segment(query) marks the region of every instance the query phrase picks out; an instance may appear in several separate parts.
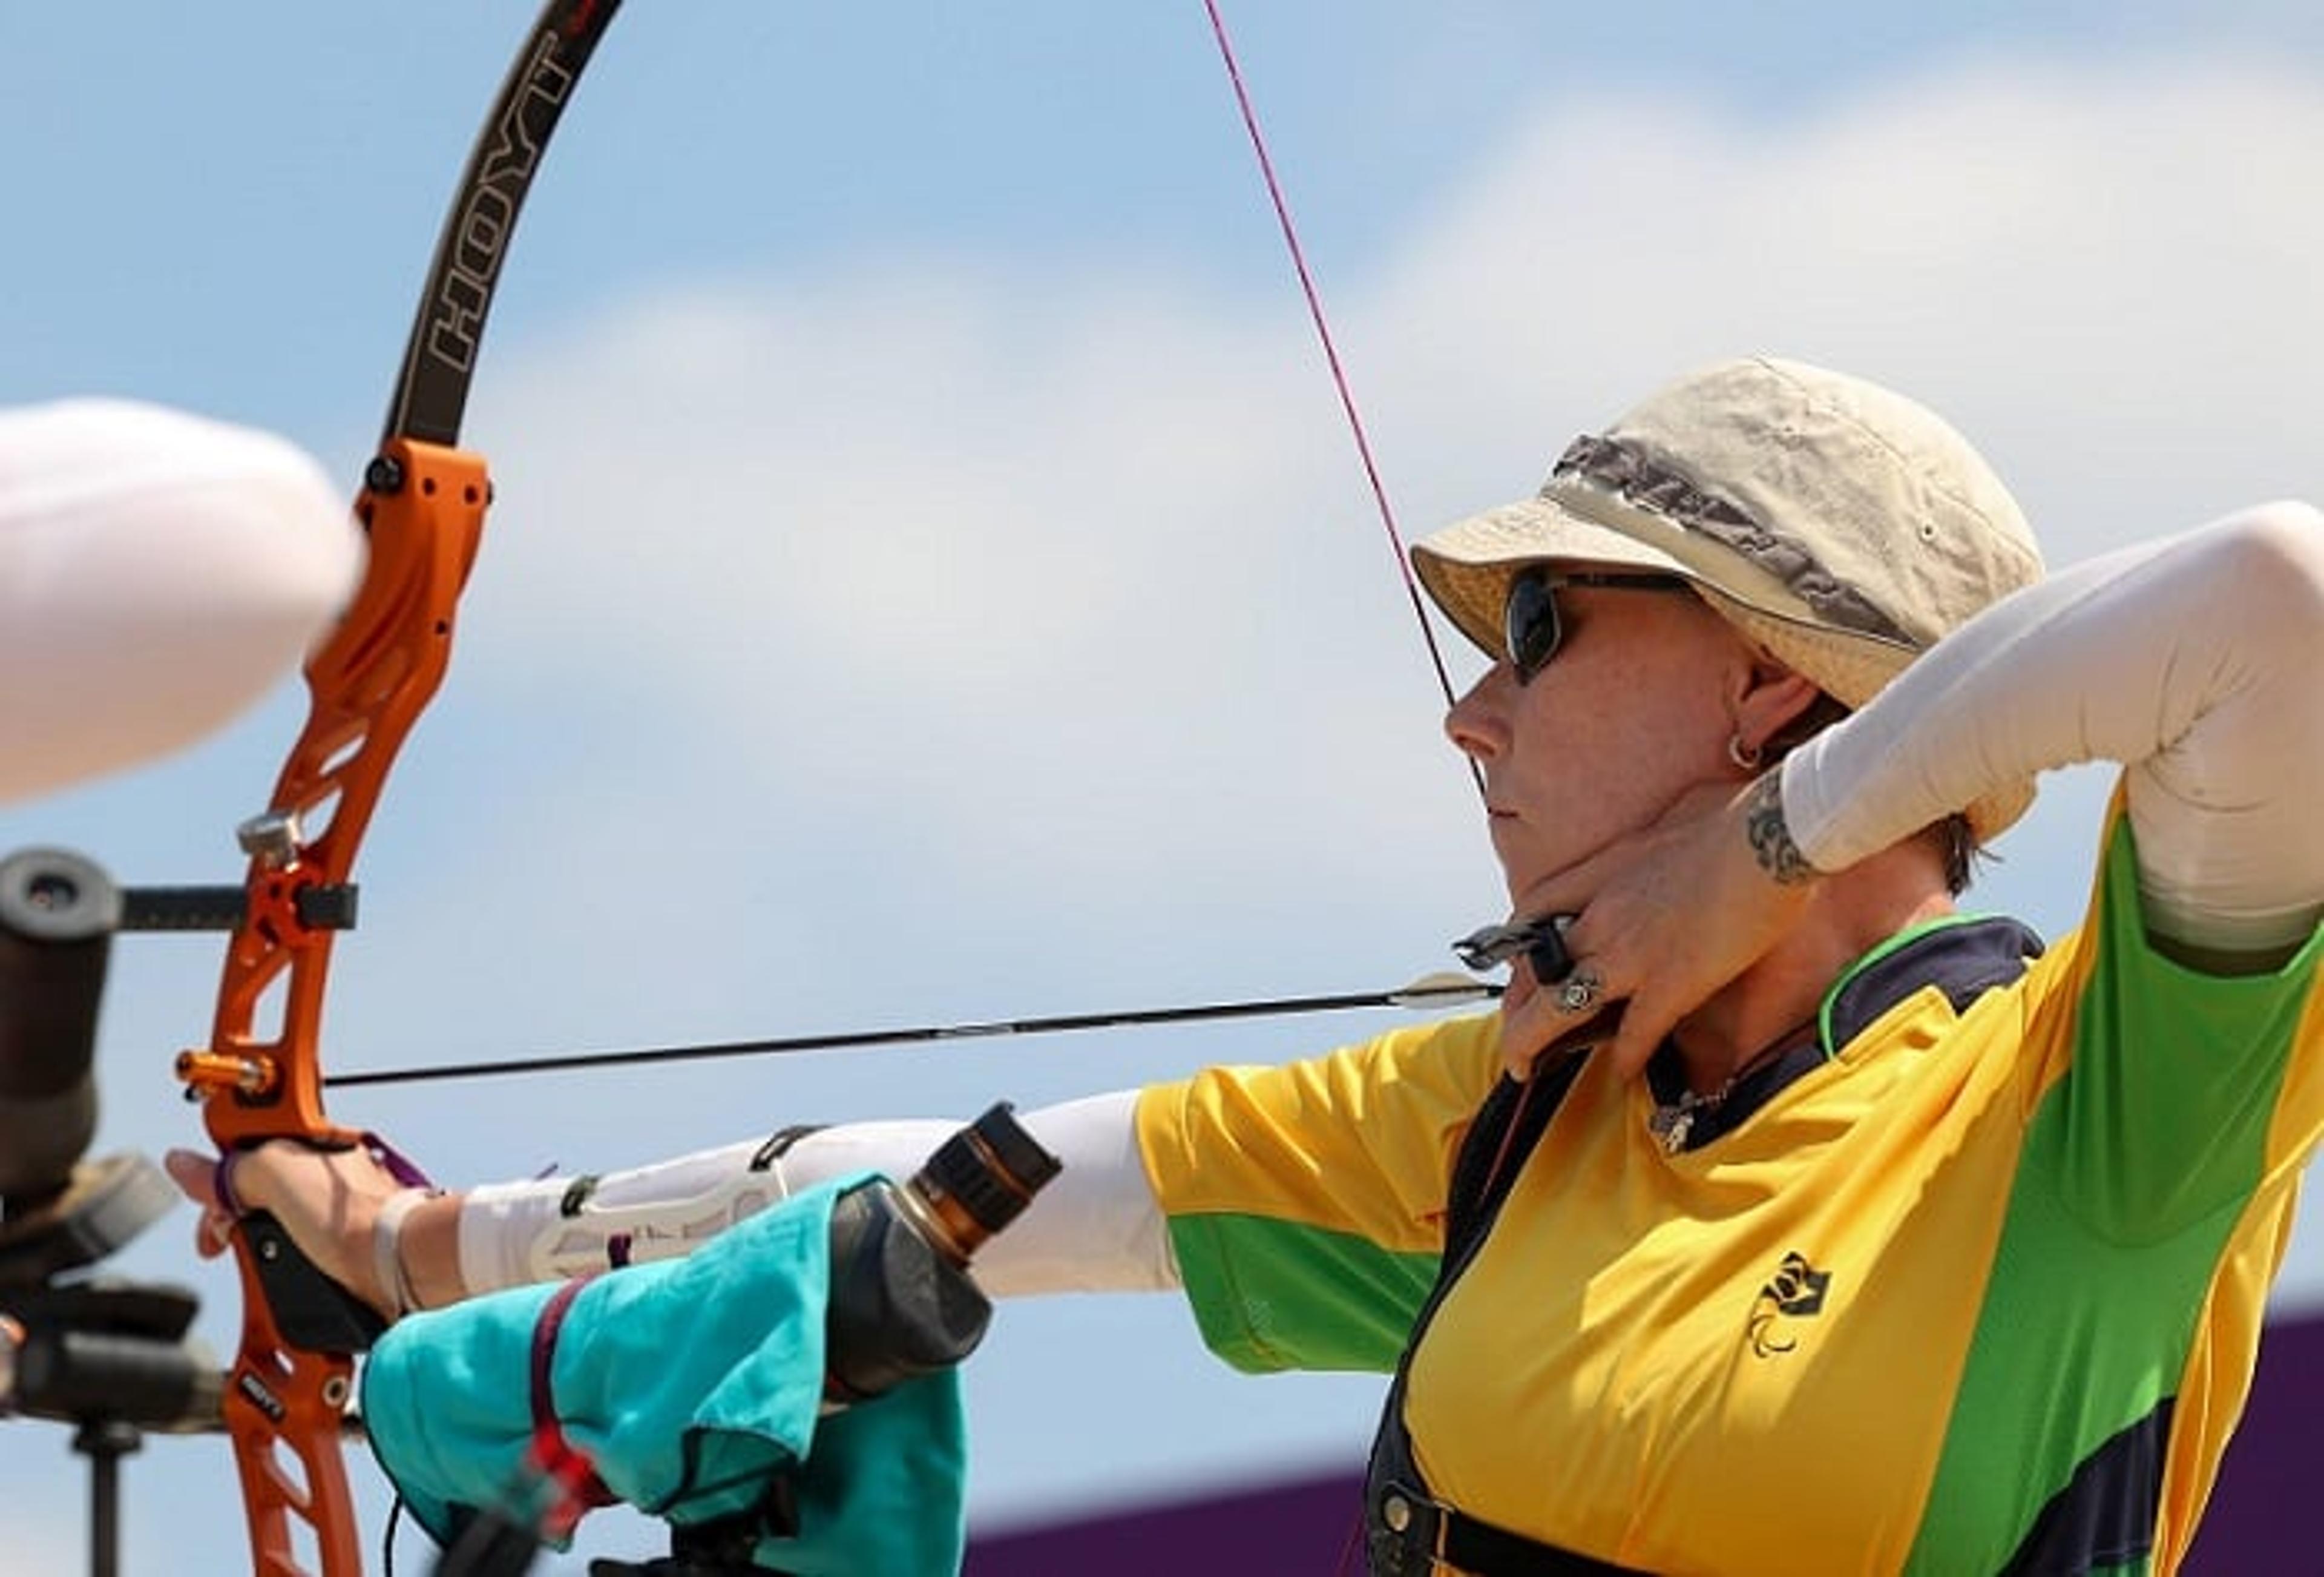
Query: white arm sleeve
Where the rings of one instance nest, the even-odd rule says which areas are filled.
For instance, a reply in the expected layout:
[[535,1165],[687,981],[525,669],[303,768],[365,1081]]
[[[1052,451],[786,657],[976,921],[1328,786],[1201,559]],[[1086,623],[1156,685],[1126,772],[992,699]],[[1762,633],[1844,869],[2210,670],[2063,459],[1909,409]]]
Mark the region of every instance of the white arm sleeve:
[[[787,1145],[758,1139],[590,1180],[554,1179],[481,1186],[466,1195],[457,1224],[462,1281],[471,1294],[595,1271],[613,1263],[673,1257],[794,1192],[827,1179],[869,1170],[899,1179],[911,1175],[962,1125],[947,1120],[866,1121],[816,1130]],[[1155,1290],[1179,1284],[1164,1223],[1139,1154],[1133,1121],[1137,1092],[1124,1091],[1019,1114],[1019,1120],[1065,1165],[1019,1219],[982,1248],[970,1268],[980,1286],[994,1296],[1079,1290]]]
[[2324,822],[2312,799],[2324,773],[2324,515],[2305,503],[2280,503],[2248,510],[2186,536],[2088,561],[2003,601],[1940,643],[1862,710],[1787,758],[1782,781],[1786,820],[1803,854],[1819,868],[1837,871],[2007,783],[2062,765],[2101,760],[2123,763],[2149,929],[2206,947],[2255,952],[2298,940],[2324,915]]
[[0,411],[0,801],[26,796],[178,750],[235,715],[284,674],[353,589],[363,562],[363,540],[345,503],[313,460],[271,435],[145,405],[108,401],[77,401]]

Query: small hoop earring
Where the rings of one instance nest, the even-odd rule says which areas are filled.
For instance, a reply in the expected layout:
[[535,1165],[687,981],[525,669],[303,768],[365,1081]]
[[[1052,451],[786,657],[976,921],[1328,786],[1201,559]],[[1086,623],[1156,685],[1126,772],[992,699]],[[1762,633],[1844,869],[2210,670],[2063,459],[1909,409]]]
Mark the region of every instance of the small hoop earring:
[[1756,773],[1761,767],[1763,757],[1762,746],[1746,745],[1738,733],[1731,735],[1727,746],[1727,752],[1732,764],[1744,772]]

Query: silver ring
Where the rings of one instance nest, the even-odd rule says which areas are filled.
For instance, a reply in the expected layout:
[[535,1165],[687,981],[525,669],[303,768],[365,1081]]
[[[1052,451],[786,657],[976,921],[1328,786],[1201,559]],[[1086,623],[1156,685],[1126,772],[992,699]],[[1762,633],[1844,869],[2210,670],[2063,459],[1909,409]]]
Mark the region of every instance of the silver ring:
[[1602,984],[1594,972],[1584,968],[1576,970],[1564,980],[1559,987],[1558,1002],[1561,1009],[1567,1013],[1581,1013],[1588,1010],[1598,1001]]

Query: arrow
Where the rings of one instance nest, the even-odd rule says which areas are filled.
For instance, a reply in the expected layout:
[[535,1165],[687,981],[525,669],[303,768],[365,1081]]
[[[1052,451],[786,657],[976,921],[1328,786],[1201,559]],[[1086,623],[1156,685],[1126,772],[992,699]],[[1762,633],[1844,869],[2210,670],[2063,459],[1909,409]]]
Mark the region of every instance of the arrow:
[[1386,1008],[1432,1010],[1498,999],[1501,986],[1448,973],[1434,973],[1392,991],[1285,998],[847,1032],[667,1047],[623,1049],[333,1074],[323,1079],[328,1088],[346,1088],[578,1070],[652,1063],[714,1059],[994,1038],[1065,1033],[1115,1028]]

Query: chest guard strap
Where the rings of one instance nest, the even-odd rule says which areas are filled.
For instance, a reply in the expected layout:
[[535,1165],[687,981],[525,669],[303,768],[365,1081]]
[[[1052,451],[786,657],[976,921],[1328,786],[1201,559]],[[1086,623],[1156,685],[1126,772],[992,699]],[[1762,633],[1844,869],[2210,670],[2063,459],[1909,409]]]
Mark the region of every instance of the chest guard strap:
[[1647,1577],[1643,1573],[1565,1550],[1492,1526],[1434,1499],[1417,1468],[1403,1411],[1409,1364],[1432,1317],[1484,1240],[1515,1179],[1570,1089],[1584,1059],[1576,1054],[1523,1084],[1502,1078],[1483,1102],[1455,1159],[1447,1202],[1445,1243],[1437,1280],[1417,1317],[1383,1410],[1369,1466],[1366,1492],[1367,1560],[1372,1577],[1423,1577],[1448,1567],[1481,1577]]

